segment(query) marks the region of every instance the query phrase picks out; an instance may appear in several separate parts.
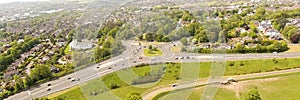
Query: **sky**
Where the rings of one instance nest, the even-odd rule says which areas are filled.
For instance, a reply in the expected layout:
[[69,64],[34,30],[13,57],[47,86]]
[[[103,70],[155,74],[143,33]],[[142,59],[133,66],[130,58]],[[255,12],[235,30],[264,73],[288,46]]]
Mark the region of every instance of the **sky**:
[[35,1],[51,1],[49,0],[0,0],[0,4],[5,3],[18,2],[16,1],[22,2]]

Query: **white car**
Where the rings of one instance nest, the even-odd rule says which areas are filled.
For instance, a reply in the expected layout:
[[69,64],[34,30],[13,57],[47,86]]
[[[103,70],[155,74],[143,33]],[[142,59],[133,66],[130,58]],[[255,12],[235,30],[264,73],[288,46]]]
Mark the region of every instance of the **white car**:
[[70,82],[72,82],[77,80],[74,78],[69,79],[72,81]]
[[178,60],[178,57],[173,58],[176,60]]

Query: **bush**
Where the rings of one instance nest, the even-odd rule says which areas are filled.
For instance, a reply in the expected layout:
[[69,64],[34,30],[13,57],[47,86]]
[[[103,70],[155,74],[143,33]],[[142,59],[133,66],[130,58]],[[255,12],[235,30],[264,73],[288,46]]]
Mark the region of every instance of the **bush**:
[[240,64],[240,66],[244,66],[245,65],[242,61]]
[[246,98],[246,100],[261,100],[261,98],[259,92],[256,90],[251,90],[248,94]]
[[149,74],[145,76],[142,76],[137,79],[132,81],[132,85],[142,84],[154,82],[159,81],[157,80],[161,79],[162,74],[158,73],[158,74],[151,75]]
[[234,66],[236,64],[234,62],[230,62],[229,65],[230,66]]
[[273,62],[276,64],[279,62],[277,60]]
[[118,84],[112,83],[110,85],[110,89],[116,89],[120,87]]
[[127,100],[143,100],[140,94],[135,92],[130,94],[129,94],[126,99]]

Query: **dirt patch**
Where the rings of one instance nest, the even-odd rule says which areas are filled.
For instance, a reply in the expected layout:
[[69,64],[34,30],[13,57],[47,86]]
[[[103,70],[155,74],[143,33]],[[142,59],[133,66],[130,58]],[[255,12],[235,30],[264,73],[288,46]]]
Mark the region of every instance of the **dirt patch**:
[[224,88],[235,92],[237,97],[240,99],[241,99],[240,96],[242,91],[244,91],[249,85],[257,83],[267,82],[279,80],[281,78],[276,77],[278,78],[272,78],[260,79],[254,80],[244,81],[236,83],[232,83],[228,85],[221,85],[221,88]]

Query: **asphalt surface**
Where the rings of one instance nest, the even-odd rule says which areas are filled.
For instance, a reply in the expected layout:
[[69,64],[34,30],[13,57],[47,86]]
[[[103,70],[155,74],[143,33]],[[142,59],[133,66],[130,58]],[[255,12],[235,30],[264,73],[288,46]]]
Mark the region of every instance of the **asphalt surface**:
[[[300,57],[300,53],[273,54],[205,54],[183,53],[173,53],[170,48],[172,45],[171,43],[157,46],[163,51],[163,55],[159,57],[147,57],[143,56],[141,60],[138,57],[143,54],[143,50],[144,46],[136,45],[131,44],[132,41],[128,41],[122,44],[125,45],[126,49],[121,55],[112,58],[98,64],[93,65],[86,68],[60,78],[40,85],[30,89],[31,90],[21,92],[5,99],[8,100],[28,100],[32,98],[37,98],[45,96],[77,85],[82,84],[86,82],[117,71],[126,68],[144,63],[153,63],[176,62],[204,62],[216,60],[221,58],[221,60],[240,60],[257,59],[280,58],[293,58]],[[176,60],[175,57],[179,57],[179,58],[183,57],[185,59],[180,59]],[[47,91],[50,87],[51,90]],[[189,56],[189,59],[185,58]],[[48,86],[49,83],[52,86]],[[74,79],[76,81],[71,81]]]

